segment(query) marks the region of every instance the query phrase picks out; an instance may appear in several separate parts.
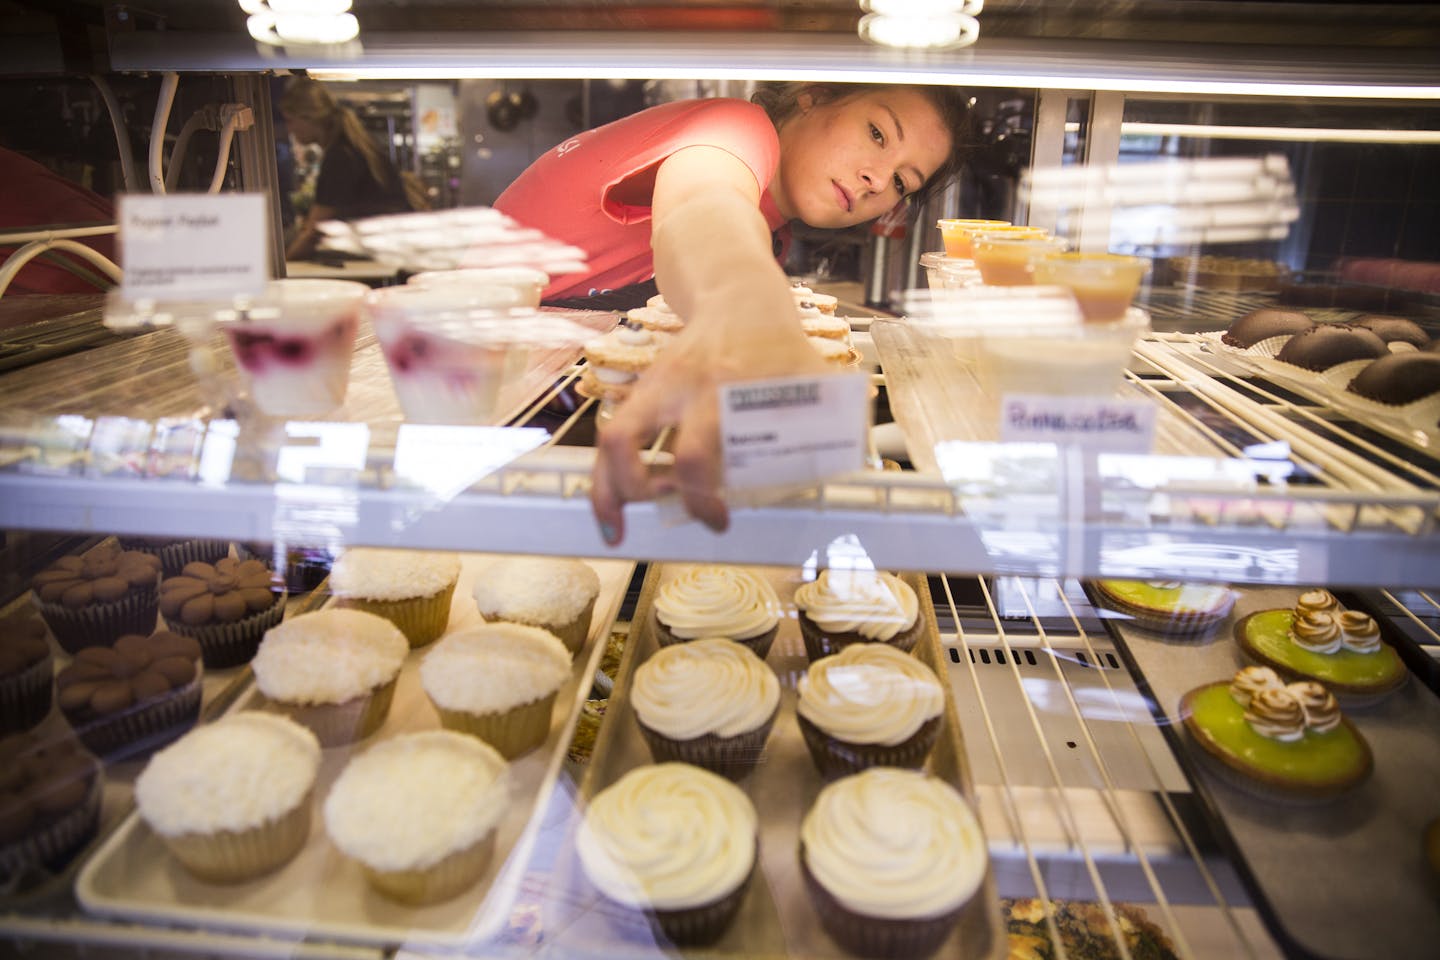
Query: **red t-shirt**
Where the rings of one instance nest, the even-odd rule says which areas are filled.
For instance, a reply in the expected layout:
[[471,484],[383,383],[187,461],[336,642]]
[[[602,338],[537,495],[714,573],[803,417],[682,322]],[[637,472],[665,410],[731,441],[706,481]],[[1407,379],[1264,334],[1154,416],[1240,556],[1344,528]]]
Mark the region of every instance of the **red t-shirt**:
[[[0,227],[7,231],[19,231],[44,225],[75,226],[115,222],[115,213],[111,201],[46,169],[38,163],[14,151],[0,148]],[[42,257],[31,260],[21,269],[8,288],[8,293],[98,293],[99,288]],[[115,238],[112,234],[72,239],[93,248],[112,261],[116,261]],[[103,276],[97,268],[67,250],[55,255]],[[0,247],[0,263],[17,249],[18,245]]]
[[544,293],[547,299],[581,297],[643,281],[653,276],[650,197],[659,163],[683,147],[702,145],[721,147],[745,163],[754,174],[762,196],[760,209],[772,231],[785,223],[767,192],[779,159],[779,141],[772,123],[762,108],[742,100],[722,98],[680,101],[656,106],[568,139],[541,156],[500,195],[494,206],[524,225],[585,250],[591,271],[556,277]]

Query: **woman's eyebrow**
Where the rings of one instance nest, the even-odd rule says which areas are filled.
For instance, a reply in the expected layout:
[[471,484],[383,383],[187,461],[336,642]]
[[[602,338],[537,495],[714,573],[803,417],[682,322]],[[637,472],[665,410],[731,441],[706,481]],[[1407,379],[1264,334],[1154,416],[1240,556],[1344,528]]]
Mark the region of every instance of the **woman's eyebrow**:
[[887,104],[881,104],[882,108],[889,114],[896,129],[897,140],[904,141],[904,136],[903,127],[897,114],[892,107]]

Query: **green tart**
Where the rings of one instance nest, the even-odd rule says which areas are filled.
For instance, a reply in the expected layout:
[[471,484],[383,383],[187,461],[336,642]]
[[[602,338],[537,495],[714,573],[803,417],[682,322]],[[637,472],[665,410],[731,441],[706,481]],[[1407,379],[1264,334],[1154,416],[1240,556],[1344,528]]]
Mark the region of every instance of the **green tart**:
[[1334,729],[1322,732],[1307,728],[1300,740],[1285,743],[1256,733],[1244,716],[1246,709],[1231,696],[1229,681],[1220,681],[1191,690],[1183,696],[1179,709],[1186,729],[1205,753],[1219,762],[1236,785],[1265,797],[1323,800],[1337,796],[1367,780],[1373,765],[1371,750],[1357,729],[1346,717]]
[[1093,585],[1103,605],[1129,616],[1138,627],[1174,637],[1193,637],[1208,631],[1228,616],[1234,605],[1235,595],[1229,587],[1221,584],[1131,580],[1097,580]]
[[1314,653],[1299,646],[1289,638],[1294,615],[1291,609],[1272,609],[1253,613],[1239,620],[1234,631],[1237,642],[1246,656],[1292,679],[1310,679],[1323,683],[1339,698],[1352,705],[1378,700],[1399,687],[1408,675],[1404,664],[1392,647],[1382,641],[1378,650],[1368,653],[1359,653],[1343,648],[1332,654]]

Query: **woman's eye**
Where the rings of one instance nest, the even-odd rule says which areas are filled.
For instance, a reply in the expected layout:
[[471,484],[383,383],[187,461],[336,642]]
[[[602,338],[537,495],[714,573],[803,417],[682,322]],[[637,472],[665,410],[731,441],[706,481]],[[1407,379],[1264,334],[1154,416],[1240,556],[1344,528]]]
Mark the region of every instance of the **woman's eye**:
[[873,123],[869,125],[870,134],[873,140],[879,145],[884,146],[885,140],[884,133]]
[[900,175],[896,174],[893,179],[894,186],[898,193],[903,197],[905,194],[905,184],[902,177]]

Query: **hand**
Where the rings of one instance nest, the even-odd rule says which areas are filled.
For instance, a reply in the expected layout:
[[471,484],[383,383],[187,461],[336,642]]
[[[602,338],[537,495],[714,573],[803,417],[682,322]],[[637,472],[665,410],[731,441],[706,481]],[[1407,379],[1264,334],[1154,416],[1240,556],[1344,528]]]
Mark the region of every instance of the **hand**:
[[[624,535],[623,505],[678,491],[688,512],[718,533],[728,527],[728,508],[722,496],[723,468],[720,457],[718,391],[722,382],[824,373],[830,370],[806,341],[797,324],[765,329],[742,329],[757,326],[740,323],[691,325],[663,350],[652,367],[645,372],[609,423],[600,426],[591,491],[592,508],[604,538],[611,546],[621,543]],[[676,427],[673,450],[676,465],[667,473],[652,473],[640,462],[640,451],[666,427]]]

